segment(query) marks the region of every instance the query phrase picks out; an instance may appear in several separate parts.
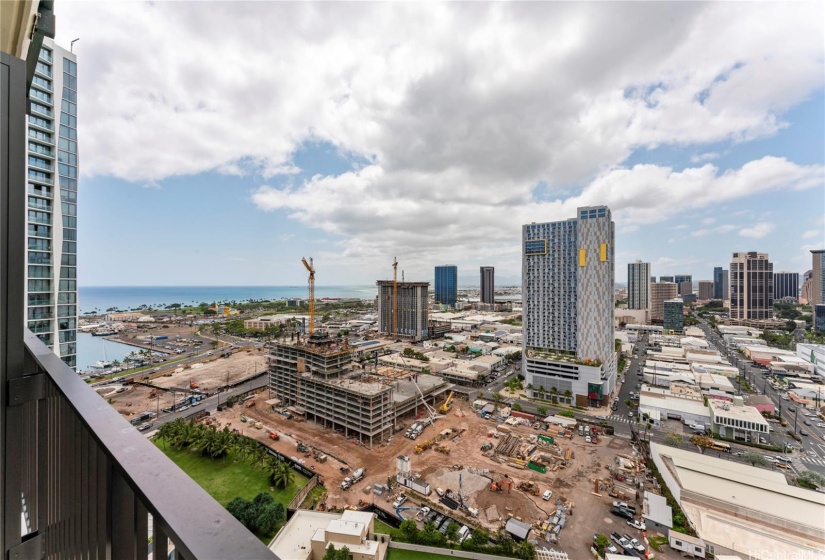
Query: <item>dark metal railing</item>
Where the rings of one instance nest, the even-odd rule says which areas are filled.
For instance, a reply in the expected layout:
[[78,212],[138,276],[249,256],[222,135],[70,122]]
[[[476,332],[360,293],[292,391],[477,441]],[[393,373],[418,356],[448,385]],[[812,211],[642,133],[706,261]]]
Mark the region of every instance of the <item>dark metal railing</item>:
[[117,412],[33,334],[26,331],[24,375],[11,380],[8,393],[6,454],[7,459],[5,477],[6,506],[5,527],[7,558],[147,558],[151,551],[154,559],[166,559],[174,548],[176,559],[275,558],[265,546]]

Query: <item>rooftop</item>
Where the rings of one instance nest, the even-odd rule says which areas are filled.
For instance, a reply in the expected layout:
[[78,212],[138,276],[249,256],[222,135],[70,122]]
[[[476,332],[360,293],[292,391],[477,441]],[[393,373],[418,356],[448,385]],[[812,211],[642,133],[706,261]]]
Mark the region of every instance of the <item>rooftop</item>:
[[723,401],[719,401],[714,399],[710,399],[709,404],[714,416],[719,416],[723,417],[734,418],[759,424],[767,425],[767,422],[758,409],[752,406],[743,405],[739,406]]
[[297,510],[291,519],[279,532],[269,545],[269,549],[282,560],[306,560],[311,553],[310,544],[313,536],[317,530],[326,528],[331,522],[341,518],[340,514],[303,510]]

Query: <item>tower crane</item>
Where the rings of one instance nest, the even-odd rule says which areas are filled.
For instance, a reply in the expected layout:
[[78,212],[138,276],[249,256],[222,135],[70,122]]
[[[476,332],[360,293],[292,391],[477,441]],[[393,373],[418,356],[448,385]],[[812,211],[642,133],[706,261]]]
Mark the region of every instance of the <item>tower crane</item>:
[[313,260],[310,256],[309,262],[304,258],[302,257],[301,261],[309,273],[308,282],[308,294],[309,300],[308,304],[309,310],[309,322],[307,335],[312,335],[314,332],[315,310],[315,298],[314,294],[315,282],[315,272]]
[[393,267],[393,285],[392,318],[392,336],[397,339],[398,333],[397,327],[398,305],[398,292],[397,271],[398,263],[396,258],[394,256]]

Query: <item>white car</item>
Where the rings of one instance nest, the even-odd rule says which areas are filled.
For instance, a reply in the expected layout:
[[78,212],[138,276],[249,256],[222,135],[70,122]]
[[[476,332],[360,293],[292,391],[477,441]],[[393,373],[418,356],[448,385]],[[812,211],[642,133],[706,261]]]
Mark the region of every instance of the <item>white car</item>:
[[645,524],[634,519],[635,520],[628,520],[627,523],[630,526],[636,529],[641,531],[645,531],[646,530],[646,526]]
[[552,491],[548,489],[543,493],[542,497],[545,501],[549,501],[552,497]]
[[401,494],[393,503],[393,508],[398,508],[406,502],[407,498],[407,496],[403,494]]

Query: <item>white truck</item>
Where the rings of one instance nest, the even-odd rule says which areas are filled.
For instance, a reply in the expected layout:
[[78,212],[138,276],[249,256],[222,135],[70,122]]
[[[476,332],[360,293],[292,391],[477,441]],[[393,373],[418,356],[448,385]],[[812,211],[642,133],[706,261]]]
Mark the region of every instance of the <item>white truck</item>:
[[353,472],[352,478],[353,483],[356,483],[360,481],[363,477],[365,473],[366,469],[362,467]]
[[341,484],[341,489],[343,490],[347,490],[351,486],[353,482],[351,478],[348,477],[347,476]]

